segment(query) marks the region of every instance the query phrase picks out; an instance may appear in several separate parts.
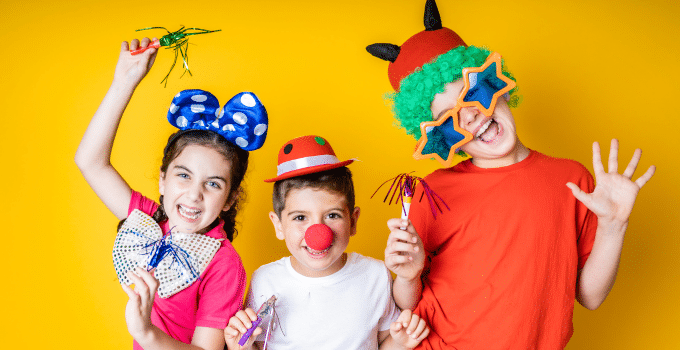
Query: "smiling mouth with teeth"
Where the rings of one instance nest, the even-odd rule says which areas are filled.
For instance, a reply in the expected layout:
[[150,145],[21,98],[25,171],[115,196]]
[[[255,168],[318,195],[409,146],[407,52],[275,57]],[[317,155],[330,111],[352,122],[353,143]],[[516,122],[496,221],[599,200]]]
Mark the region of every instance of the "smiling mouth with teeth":
[[193,209],[187,208],[181,205],[178,205],[178,210],[181,215],[189,219],[193,220],[198,218],[201,214],[201,210],[197,209]]
[[475,139],[478,139],[484,142],[490,142],[494,137],[498,135],[499,131],[500,131],[498,123],[491,117],[479,130],[475,135]]
[[308,252],[313,255],[320,255],[325,253],[329,251],[333,246],[334,245],[332,245],[327,248],[323,250],[319,251],[313,249],[309,247],[304,247],[307,251]]

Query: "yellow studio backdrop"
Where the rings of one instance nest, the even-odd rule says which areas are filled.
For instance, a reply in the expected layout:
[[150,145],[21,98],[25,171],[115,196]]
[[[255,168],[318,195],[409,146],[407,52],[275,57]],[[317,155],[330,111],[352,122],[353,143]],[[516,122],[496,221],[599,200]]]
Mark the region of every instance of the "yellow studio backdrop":
[[[361,213],[358,235],[352,238],[348,250],[381,259],[387,237],[386,220],[399,215],[399,208],[369,197],[382,181],[407,170],[423,176],[439,167],[435,161],[414,161],[410,155],[415,141],[396,128],[383,95],[391,90],[386,75],[387,63],[370,56],[363,48],[375,42],[401,43],[422,28],[424,0],[322,1],[71,1],[4,0],[0,2],[1,82],[2,218],[3,228],[0,261],[3,272],[1,295],[4,303],[1,329],[3,348],[126,349],[132,344],[124,322],[125,295],[116,279],[110,255],[117,221],[93,193],[78,172],[72,158],[82,134],[110,84],[121,41],[143,36],[162,36],[163,31],[135,32],[139,27],[164,26],[172,30],[184,25],[223,31],[190,39],[191,76],[183,76],[178,65],[165,88],[160,83],[172,63],[173,52],[162,49],[151,72],[138,88],[124,115],[114,147],[112,162],[132,187],[156,199],[161,151],[172,129],[164,119],[172,96],[184,88],[202,88],[215,94],[223,104],[238,91],[255,91],[271,115],[269,138],[262,149],[253,153],[246,183],[248,199],[240,215],[241,224],[235,244],[249,275],[259,266],[288,254],[284,244],[276,239],[267,215],[271,207],[271,185],[261,181],[275,174],[276,156],[284,141],[306,134],[319,134],[329,139],[341,159],[359,158],[352,166]],[[594,313],[575,306],[575,334],[567,349],[680,349],[680,310],[678,184],[678,121],[680,8],[677,1],[454,1],[438,0],[444,25],[457,31],[467,43],[486,46],[502,54],[516,78],[524,101],[514,112],[520,138],[528,146],[553,156],[576,159],[592,170],[591,142],[600,141],[606,158],[611,137],[621,139],[621,170],[637,147],[643,148],[642,170],[655,163],[659,171],[640,193],[628,230],[617,282],[607,301]]]

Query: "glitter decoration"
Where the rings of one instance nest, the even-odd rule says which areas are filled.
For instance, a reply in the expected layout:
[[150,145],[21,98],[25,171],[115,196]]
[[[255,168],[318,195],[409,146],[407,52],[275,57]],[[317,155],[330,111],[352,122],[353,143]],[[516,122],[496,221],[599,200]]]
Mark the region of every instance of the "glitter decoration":
[[167,298],[186,288],[195,282],[210,262],[221,245],[221,240],[200,234],[170,233],[164,236],[160,226],[148,215],[139,210],[135,209],[124,222],[115,239],[113,251],[113,262],[120,283],[128,285],[133,283],[126,274],[138,267],[148,270],[155,268],[154,275],[159,282],[158,295],[162,298]]

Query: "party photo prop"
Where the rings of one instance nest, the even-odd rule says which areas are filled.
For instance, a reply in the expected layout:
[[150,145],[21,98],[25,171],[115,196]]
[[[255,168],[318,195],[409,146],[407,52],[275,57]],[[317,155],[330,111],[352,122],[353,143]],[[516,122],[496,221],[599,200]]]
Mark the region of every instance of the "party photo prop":
[[454,108],[450,110],[443,116],[435,121],[420,123],[421,133],[421,138],[417,143],[416,149],[413,156],[417,160],[433,158],[440,162],[443,166],[447,167],[451,166],[454,158],[455,150],[473,139],[473,135],[459,126],[459,113],[462,107],[459,103]]
[[450,210],[448,206],[440,196],[435,193],[425,181],[425,180],[417,176],[411,175],[411,173],[402,173],[382,183],[376,190],[371,197],[372,199],[383,186],[392,181],[383,201],[390,205],[393,203],[401,203],[402,208],[401,213],[401,219],[408,219],[410,208],[414,194],[418,185],[422,186],[422,192],[421,196],[418,200],[422,200],[423,195],[427,198],[432,214],[436,218],[439,213],[443,213],[443,208]]
[[140,266],[148,271],[155,268],[154,275],[160,283],[157,292],[161,298],[167,298],[188,287],[196,281],[210,262],[221,245],[220,240],[201,234],[171,233],[163,237],[162,228],[148,215],[139,210],[135,209],[124,222],[115,239],[113,251],[113,262],[120,284],[130,285],[133,283],[126,274]]
[[256,313],[257,319],[251,323],[253,324],[242,337],[239,341],[239,345],[243,347],[256,328],[262,324],[262,322],[266,322],[266,325],[263,348],[262,350],[266,350],[269,337],[273,329],[274,323],[279,324],[279,328],[285,337],[285,334],[280,326],[276,313],[275,304],[277,300],[277,296],[273,295],[262,304]]
[[491,116],[495,108],[498,98],[506,94],[516,86],[515,82],[504,75],[501,69],[501,55],[496,52],[492,52],[488,57],[482,66],[475,68],[464,68],[462,76],[464,81],[464,87],[458,99],[458,104],[461,108],[470,107],[477,107],[487,116]]
[[277,176],[263,181],[268,182],[274,182],[292,177],[315,173],[342,167],[348,165],[354,161],[353,159],[342,161],[338,159],[333,149],[328,141],[322,137],[313,135],[309,135],[296,138],[286,143],[280,150],[278,155]]
[[[426,0],[423,22],[425,29],[411,36],[401,46],[384,43],[378,43],[367,46],[366,50],[375,57],[388,61],[388,78],[395,92],[390,98],[394,103],[393,109],[400,126],[417,139],[416,149],[413,155],[415,159],[434,158],[447,167],[452,166],[454,158],[451,153],[461,153],[456,150],[473,139],[473,135],[461,128],[458,121],[458,114],[461,109],[467,107],[477,107],[484,115],[489,116],[493,113],[498,97],[505,95],[510,107],[515,107],[520,99],[514,95],[516,85],[511,74],[504,69],[500,55],[476,46],[468,46],[456,32],[443,26],[437,5],[434,0]],[[463,78],[466,86],[458,97],[456,106],[443,117],[436,120],[437,116],[433,116],[430,109],[431,102],[435,95],[441,91],[443,85]]]
[[209,30],[197,28],[185,28],[183,25],[178,31],[171,32],[164,27],[149,27],[136,30],[137,31],[141,31],[155,29],[162,29],[169,33],[153,41],[146,47],[131,51],[131,55],[136,55],[141,53],[150,48],[156,48],[165,47],[168,49],[173,49],[175,57],[168,73],[161,82],[165,86],[167,86],[168,77],[174,68],[178,58],[180,55],[182,58],[184,69],[182,76],[187,73],[192,74],[188,65],[188,36],[218,32],[222,30]]
[[[254,93],[248,92],[242,92],[232,97],[221,109],[217,98],[210,92],[198,89],[182,90],[174,97],[168,112],[167,117],[170,124],[183,131],[192,130],[209,130],[217,133],[232,143],[247,151],[252,151],[258,149],[263,145],[267,135],[268,125],[268,115],[266,109]],[[173,142],[168,142],[169,147]]]

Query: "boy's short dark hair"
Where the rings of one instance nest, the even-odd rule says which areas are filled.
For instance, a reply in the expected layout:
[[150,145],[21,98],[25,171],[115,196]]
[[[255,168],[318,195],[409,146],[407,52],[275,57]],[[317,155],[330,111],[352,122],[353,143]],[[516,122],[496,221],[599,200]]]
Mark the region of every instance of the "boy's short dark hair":
[[355,195],[351,171],[346,166],[338,168],[316,173],[309,174],[276,181],[274,185],[272,198],[274,211],[279,218],[281,218],[281,213],[285,207],[286,198],[291,189],[297,189],[310,188],[335,192],[345,196],[349,210],[353,212],[355,205]]

